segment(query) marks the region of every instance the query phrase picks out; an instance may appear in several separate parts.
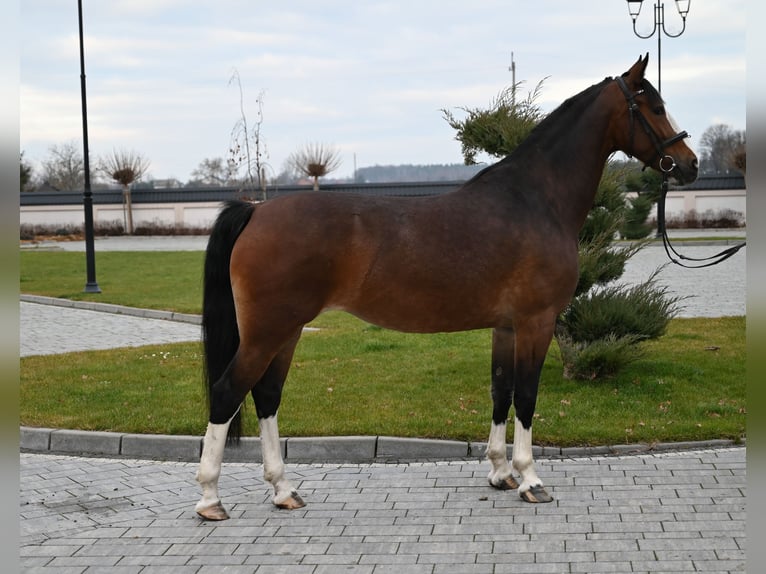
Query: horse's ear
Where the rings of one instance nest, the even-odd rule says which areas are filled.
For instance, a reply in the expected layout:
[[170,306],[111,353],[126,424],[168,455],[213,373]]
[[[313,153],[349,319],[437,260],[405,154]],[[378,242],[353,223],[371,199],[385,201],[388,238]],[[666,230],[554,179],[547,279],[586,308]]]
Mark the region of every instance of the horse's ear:
[[640,89],[644,78],[645,71],[647,67],[649,59],[649,55],[648,51],[642,59],[640,56],[636,63],[626,72],[622,76],[626,78],[626,81],[631,88],[636,90]]

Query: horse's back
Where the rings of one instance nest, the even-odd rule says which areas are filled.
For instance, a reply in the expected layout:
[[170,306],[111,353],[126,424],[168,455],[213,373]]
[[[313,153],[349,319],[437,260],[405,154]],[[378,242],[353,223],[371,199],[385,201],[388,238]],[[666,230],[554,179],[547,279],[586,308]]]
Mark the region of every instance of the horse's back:
[[[435,291],[438,285],[447,286],[452,271],[442,255],[450,251],[445,212],[438,198],[393,198],[334,193],[309,192],[271,200],[258,205],[234,248],[231,267],[233,288],[251,301],[279,301],[284,305],[306,307],[300,311],[290,310],[307,320],[327,307],[343,309],[385,326],[409,330],[416,327],[388,324],[396,322],[390,315],[403,315],[414,305],[413,296],[418,291]],[[378,317],[378,309],[397,307],[401,306],[384,317]]]
[[[241,306],[251,306],[259,316],[265,314],[264,307],[281,308],[281,314],[306,323],[326,308],[343,309],[373,323],[392,329],[421,332],[452,331],[490,327],[509,322],[523,308],[535,313],[540,301],[550,302],[549,292],[561,291],[561,285],[576,280],[576,248],[570,262],[551,236],[541,243],[530,237],[530,228],[508,220],[507,206],[462,192],[419,198],[381,197],[311,191],[259,203],[233,250],[231,269],[233,287]],[[525,285],[526,298],[519,297],[521,285]],[[564,305],[571,292],[560,298]]]

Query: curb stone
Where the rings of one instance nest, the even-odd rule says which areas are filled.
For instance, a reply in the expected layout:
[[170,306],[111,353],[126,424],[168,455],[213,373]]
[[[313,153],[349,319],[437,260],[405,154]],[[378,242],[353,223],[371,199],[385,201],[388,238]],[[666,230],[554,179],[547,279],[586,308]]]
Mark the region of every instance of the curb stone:
[[150,319],[160,319],[201,325],[201,315],[151,309],[146,309],[113,304],[88,301],[77,301],[53,297],[24,294],[20,294],[20,301],[24,302],[103,312]]
[[376,450],[379,439],[373,436],[343,436],[339,437],[298,437],[286,439],[286,460],[296,462],[339,462],[343,463],[368,462],[376,458]]
[[[487,443],[380,436],[345,436],[341,437],[281,437],[282,455],[287,463],[319,462],[326,463],[354,463],[481,459],[485,457]],[[103,457],[121,457],[165,461],[197,462],[200,458],[203,441],[203,436],[138,434],[44,428],[20,426],[20,451],[44,454],[62,454]],[[746,445],[745,439],[739,442],[725,439],[709,441],[579,447],[533,446],[533,456],[551,458],[567,458],[612,455],[645,454],[661,451],[721,448]],[[262,462],[260,437],[243,437],[238,445],[227,445],[224,457],[225,462]],[[508,444],[507,451],[509,458],[512,454],[512,445]]]

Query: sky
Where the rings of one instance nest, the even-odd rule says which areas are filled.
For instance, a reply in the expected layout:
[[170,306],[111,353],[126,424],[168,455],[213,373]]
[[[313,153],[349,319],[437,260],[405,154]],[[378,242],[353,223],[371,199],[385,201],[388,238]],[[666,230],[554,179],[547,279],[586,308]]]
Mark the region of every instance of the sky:
[[[136,151],[151,162],[147,179],[176,178],[185,183],[204,158],[228,158],[233,129],[241,117],[241,106],[251,125],[257,117],[259,94],[262,100],[261,138],[265,143],[267,174],[277,176],[289,154],[314,141],[338,148],[342,164],[333,177],[351,177],[355,167],[394,164],[462,163],[460,147],[440,110],[488,106],[501,90],[512,85],[511,53],[522,95],[545,79],[538,104],[546,113],[586,87],[626,71],[642,54],[649,53],[648,79],[657,85],[657,33],[650,40],[635,37],[625,0],[560,1],[346,0],[215,0],[83,0],[90,161],[116,150]],[[692,135],[690,144],[695,150],[705,129],[720,122],[738,130],[746,130],[746,0],[692,0],[684,33],[676,39],[662,35],[662,94],[677,124]],[[36,170],[54,145],[82,142],[82,128],[77,3],[73,0],[38,0],[21,3],[19,113],[20,150]],[[666,29],[675,34],[683,26],[673,1],[665,0]],[[646,35],[653,27],[653,1],[645,1],[636,26]]]

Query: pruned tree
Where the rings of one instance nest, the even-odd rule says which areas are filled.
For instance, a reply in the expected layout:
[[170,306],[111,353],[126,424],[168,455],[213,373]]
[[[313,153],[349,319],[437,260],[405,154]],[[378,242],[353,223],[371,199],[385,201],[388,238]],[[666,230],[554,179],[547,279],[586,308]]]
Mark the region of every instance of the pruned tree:
[[544,114],[536,103],[542,89],[545,78],[523,99],[517,101],[517,93],[521,82],[500,92],[487,109],[463,107],[459,108],[466,116],[460,120],[449,110],[441,109],[443,117],[457,133],[455,137],[461,144],[465,165],[476,164],[476,153],[484,152],[494,157],[501,158],[510,154],[527,136],[536,125],[544,118]]
[[64,191],[84,190],[84,160],[78,147],[73,141],[59,145],[52,145],[49,149],[49,157],[42,162],[42,182],[53,189]]
[[132,208],[131,185],[140,180],[147,171],[149,166],[148,160],[138,153],[133,151],[114,150],[112,154],[102,157],[98,168],[102,173],[122,186],[123,194],[123,208],[126,233],[133,234],[134,230]]
[[321,143],[307,143],[304,147],[292,153],[288,159],[288,163],[298,172],[308,177],[313,178],[313,187],[316,192],[319,188],[318,179],[325,176],[335,170],[341,165],[340,154],[339,150],[333,146]]

